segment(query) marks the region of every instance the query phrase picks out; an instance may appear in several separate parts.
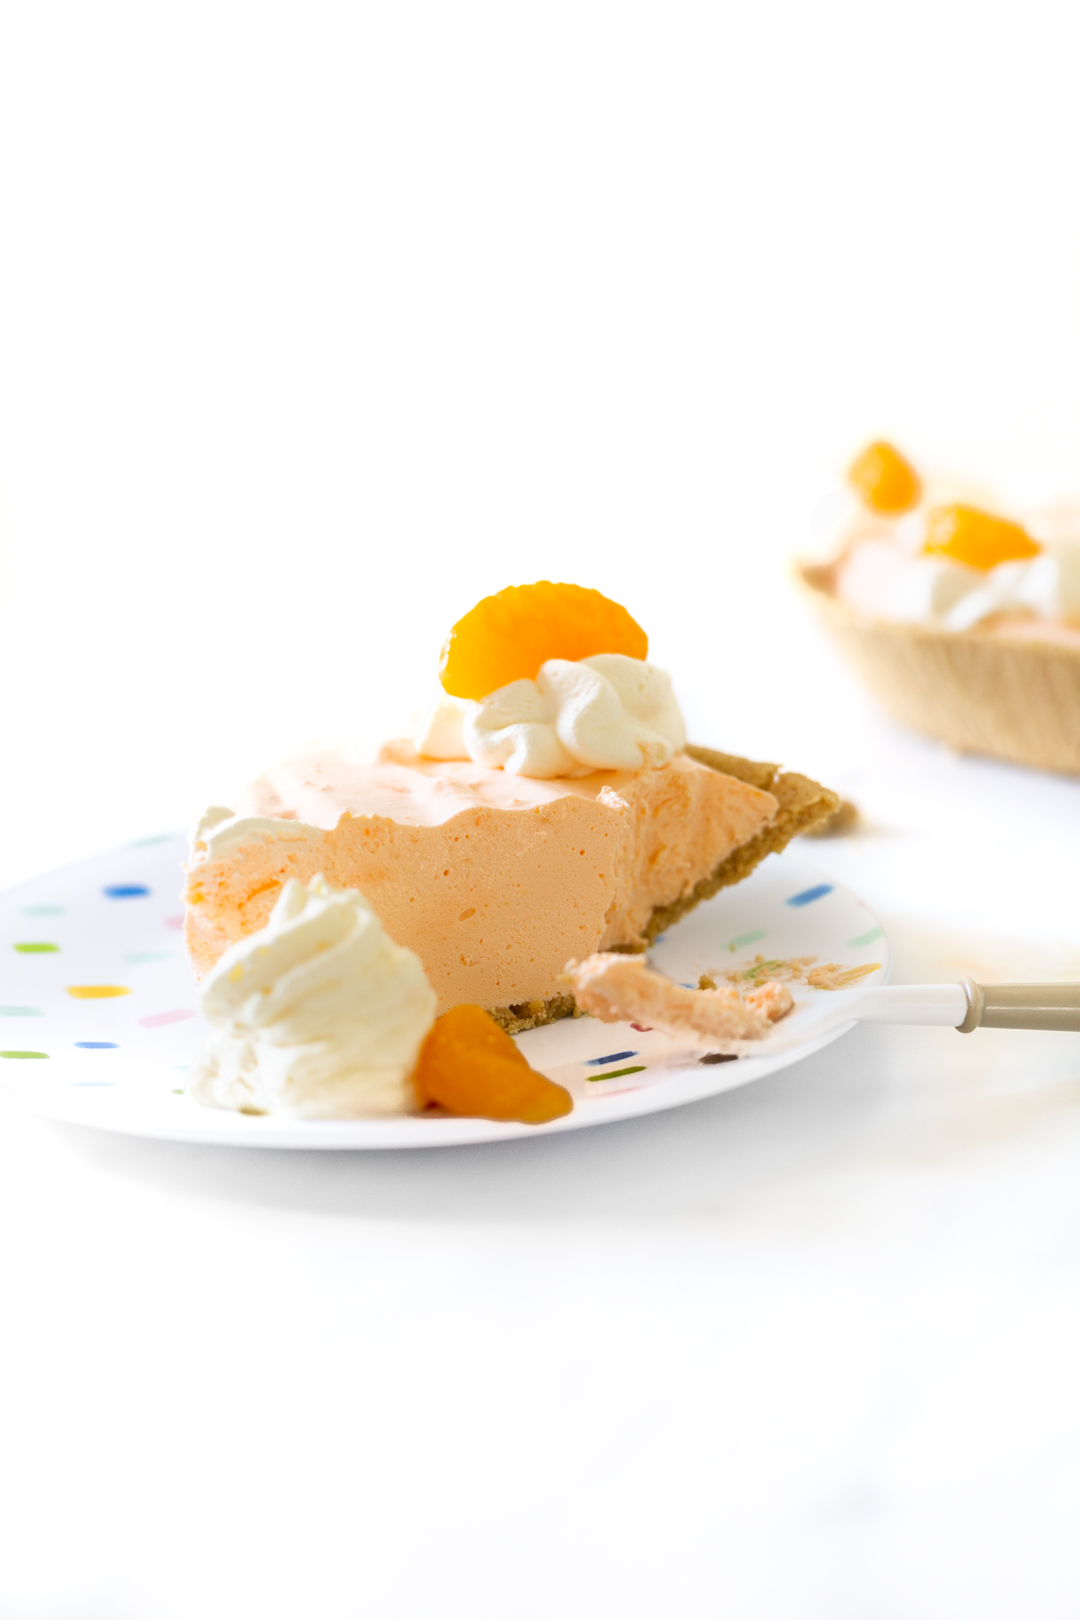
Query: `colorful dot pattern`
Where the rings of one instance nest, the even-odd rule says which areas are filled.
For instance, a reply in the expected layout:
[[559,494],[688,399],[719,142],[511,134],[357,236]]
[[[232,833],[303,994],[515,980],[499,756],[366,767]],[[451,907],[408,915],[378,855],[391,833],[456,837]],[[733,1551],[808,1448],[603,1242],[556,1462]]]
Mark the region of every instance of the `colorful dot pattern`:
[[[113,983],[81,983],[64,986],[66,994],[77,1001],[106,1002],[131,995],[133,986]],[[132,879],[103,884],[98,892],[107,901],[127,901],[150,898],[154,891],[150,884]],[[185,1007],[150,1013],[136,1020],[140,1027],[151,1030],[197,1018],[195,1008]],[[63,947],[56,941],[30,939],[13,941],[13,950],[25,957],[57,955]],[[127,952],[123,959],[134,966],[174,960],[178,952],[174,949],[151,949]],[[69,907],[53,902],[39,902],[19,906],[21,916],[38,918],[67,916]],[[28,1005],[0,1005],[0,1018],[43,1018],[48,1016],[45,1008]],[[112,1039],[85,1039],[72,1042],[74,1048],[84,1051],[116,1051],[122,1043]],[[2,1050],[2,1056],[9,1059],[47,1059],[50,1053],[11,1048]],[[175,834],[163,834],[136,841],[133,847],[175,842]],[[172,931],[182,927],[184,918],[173,915],[163,920],[163,925]],[[71,1082],[78,1085],[112,1085],[112,1081],[80,1081]]]
[[[84,1053],[106,1053],[118,1050],[126,1042],[123,1033],[114,1034],[115,1020],[108,1016],[104,1030],[100,1021],[102,1014],[95,1014],[83,1039],[71,1039],[81,1033],[78,1025],[48,1051],[13,1046],[0,1049],[0,1056],[9,1061],[47,1061],[64,1047]],[[72,952],[72,964],[94,959],[85,957],[86,901],[80,900],[74,907],[76,923],[74,935],[60,934],[50,938],[9,936],[11,950],[30,964],[36,957],[44,960],[58,957],[65,949]],[[89,1007],[98,1002],[103,1009],[135,994],[139,981],[115,984],[107,973],[100,974],[101,983],[92,972],[86,975],[88,982],[56,985],[55,970],[39,979],[35,969],[33,981]],[[147,908],[137,906],[131,915],[145,920],[138,924],[135,936],[127,935],[133,948],[119,958],[135,967],[173,961],[181,954],[175,942],[162,949],[166,941],[145,935]],[[113,882],[98,878],[97,904],[110,906],[151,900],[157,888],[156,881],[143,881],[141,876],[121,872]],[[195,1007],[170,1007],[167,1002],[160,1011],[152,1006],[134,1021],[141,1029],[151,1031],[197,1019]],[[26,919],[61,919],[70,916],[72,908],[62,902],[41,900],[19,905],[8,913]],[[0,1019],[49,1019],[49,1001],[44,1005],[13,999],[0,1005]],[[150,919],[150,926],[174,935],[183,925],[183,916]],[[137,841],[132,847],[180,843],[175,834],[161,834]],[[84,1087],[114,1086],[117,1082],[104,1076],[94,1079],[73,1078],[69,1084]],[[102,923],[105,938],[122,941],[114,925]],[[152,970],[145,981],[148,986],[160,982]]]

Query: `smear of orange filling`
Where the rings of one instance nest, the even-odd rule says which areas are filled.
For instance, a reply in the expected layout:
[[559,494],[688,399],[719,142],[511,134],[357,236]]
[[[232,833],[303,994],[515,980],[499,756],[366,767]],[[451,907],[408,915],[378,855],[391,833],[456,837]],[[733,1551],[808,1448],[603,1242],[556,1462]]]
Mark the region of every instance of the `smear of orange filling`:
[[439,1106],[451,1114],[536,1124],[545,1123],[569,1113],[574,1105],[568,1092],[532,1068],[513,1041],[480,1006],[465,1004],[453,1008],[435,1021],[424,1042],[413,1079],[421,1102]]
[[786,985],[770,980],[742,996],[734,988],[720,987],[704,976],[709,988],[694,989],[680,984],[649,968],[640,956],[617,953],[595,953],[583,961],[567,963],[566,974],[579,1008],[604,1022],[640,1023],[674,1036],[688,1035],[719,1043],[763,1039],[769,1032],[770,1026],[791,1011],[794,1001]]

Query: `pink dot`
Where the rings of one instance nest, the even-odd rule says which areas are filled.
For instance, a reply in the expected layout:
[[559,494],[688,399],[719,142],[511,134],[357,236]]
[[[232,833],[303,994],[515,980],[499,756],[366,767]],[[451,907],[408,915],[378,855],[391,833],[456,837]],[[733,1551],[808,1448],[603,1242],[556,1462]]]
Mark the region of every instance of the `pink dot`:
[[165,926],[174,929],[179,930],[183,929],[185,920],[184,915],[165,918]]
[[195,1011],[190,1009],[181,1009],[166,1011],[141,1018],[137,1021],[142,1027],[155,1028],[196,1017]]

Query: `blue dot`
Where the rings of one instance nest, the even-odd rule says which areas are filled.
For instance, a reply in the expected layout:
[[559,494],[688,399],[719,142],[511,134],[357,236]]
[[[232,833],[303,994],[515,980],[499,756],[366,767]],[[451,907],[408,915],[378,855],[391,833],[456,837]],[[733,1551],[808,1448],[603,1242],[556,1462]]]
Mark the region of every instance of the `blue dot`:
[[147,886],[139,884],[118,884],[106,886],[103,892],[107,897],[115,899],[145,896],[149,894],[150,890]]
[[602,1066],[608,1063],[635,1056],[637,1052],[628,1050],[618,1052],[595,1058],[589,1060],[585,1060],[586,1066]]
[[787,899],[786,904],[797,907],[804,906],[825,896],[833,891],[834,885],[827,883],[823,883],[799,893]]
[[73,1044],[78,1048],[87,1049],[113,1049],[117,1047],[118,1043],[106,1041],[78,1041]]

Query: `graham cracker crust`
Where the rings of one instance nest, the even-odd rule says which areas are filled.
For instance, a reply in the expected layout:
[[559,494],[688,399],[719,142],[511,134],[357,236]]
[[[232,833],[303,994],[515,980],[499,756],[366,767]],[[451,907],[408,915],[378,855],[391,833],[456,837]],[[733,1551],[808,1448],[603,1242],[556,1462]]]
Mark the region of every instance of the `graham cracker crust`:
[[[780,806],[775,821],[754,838],[736,849],[682,899],[654,910],[645,930],[646,945],[719,890],[742,881],[770,854],[781,852],[794,837],[807,832],[839,810],[840,800],[837,794],[801,774],[782,772],[774,763],[758,762],[689,744],[684,751],[701,764],[773,794]],[[491,1016],[511,1035],[576,1014],[573,995],[559,995],[548,999],[490,1009]],[[630,952],[646,948],[626,946],[617,948]]]

